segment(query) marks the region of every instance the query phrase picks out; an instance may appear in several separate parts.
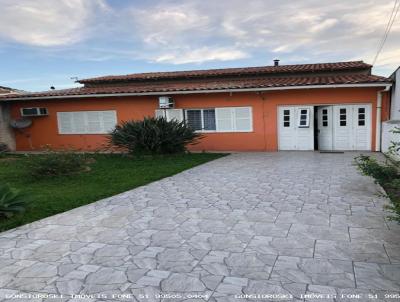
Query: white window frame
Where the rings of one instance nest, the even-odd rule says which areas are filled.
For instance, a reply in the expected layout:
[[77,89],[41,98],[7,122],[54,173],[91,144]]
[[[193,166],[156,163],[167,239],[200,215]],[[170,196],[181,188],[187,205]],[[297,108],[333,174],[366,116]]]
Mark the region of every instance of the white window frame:
[[[103,129],[99,129],[99,131],[91,132],[87,131],[89,122],[87,114],[90,113],[96,113],[111,112],[114,114],[115,126],[118,123],[117,114],[116,110],[89,110],[87,111],[77,111],[57,112],[57,114],[58,134],[61,135],[87,135],[108,134],[111,129],[106,130],[105,128],[104,130],[104,121],[102,118],[100,121],[101,127]],[[64,114],[71,114],[73,115],[75,113],[81,113],[85,114],[84,121],[84,125],[85,131],[72,131],[64,132],[62,131],[61,120],[61,115]],[[73,120],[73,116],[69,117]],[[72,125],[72,130],[74,127],[74,125]]]
[[[299,108],[298,111],[298,127],[301,128],[309,128],[310,126],[310,109],[308,108]],[[305,125],[301,125],[302,119],[302,115],[305,115],[301,113],[303,109],[307,111],[306,116],[306,121]]]
[[[251,106],[241,106],[237,107],[223,107],[201,108],[186,108],[184,111],[185,121],[187,121],[187,110],[200,110],[201,116],[202,130],[196,130],[196,132],[203,133],[240,133],[253,132],[253,112]],[[245,108],[249,109],[249,116],[250,128],[245,130],[238,130],[237,127],[236,109],[240,109]],[[231,119],[232,129],[230,130],[219,130],[218,120],[220,120],[218,116],[218,110],[229,110]],[[210,110],[215,109],[215,118],[216,130],[204,130],[204,110]]]
[[205,133],[213,133],[218,132],[217,129],[217,124],[216,126],[216,130],[205,130],[204,127],[204,110],[214,110],[215,114],[215,124],[216,122],[216,108],[188,108],[184,110],[184,113],[185,121],[188,121],[187,112],[188,111],[192,110],[195,111],[200,111],[201,117],[201,125],[202,129],[201,130],[197,130],[194,132]]

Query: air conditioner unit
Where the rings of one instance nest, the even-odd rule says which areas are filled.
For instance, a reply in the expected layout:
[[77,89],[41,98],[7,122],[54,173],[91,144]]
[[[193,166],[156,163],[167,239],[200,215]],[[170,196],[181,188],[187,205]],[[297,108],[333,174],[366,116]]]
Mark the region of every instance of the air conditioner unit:
[[160,97],[159,98],[159,108],[163,109],[174,108],[174,99],[173,101],[172,97],[162,96]]
[[48,111],[47,108],[34,107],[32,108],[21,108],[21,116],[25,117],[30,116],[30,117],[37,116],[46,116],[48,115]]

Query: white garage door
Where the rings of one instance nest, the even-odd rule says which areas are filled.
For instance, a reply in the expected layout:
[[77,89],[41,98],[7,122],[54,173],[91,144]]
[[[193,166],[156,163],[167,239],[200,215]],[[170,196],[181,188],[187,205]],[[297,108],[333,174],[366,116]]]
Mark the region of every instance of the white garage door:
[[[363,104],[361,105],[341,105],[317,106],[317,124],[314,126],[314,106],[283,106],[278,108],[278,146],[279,150],[314,150],[314,139],[315,133],[318,133],[318,150],[371,150],[371,104]],[[316,126],[318,131],[313,131]]]
[[289,106],[279,107],[278,112],[278,146],[279,150],[314,150],[314,129],[313,106],[303,106],[299,107]]
[[318,141],[320,150],[371,150],[371,105],[366,104],[364,105],[339,105],[318,107]]

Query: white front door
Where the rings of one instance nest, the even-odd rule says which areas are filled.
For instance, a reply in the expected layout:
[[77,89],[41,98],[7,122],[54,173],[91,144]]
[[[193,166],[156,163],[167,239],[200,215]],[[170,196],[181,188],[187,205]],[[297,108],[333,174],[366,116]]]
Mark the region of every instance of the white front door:
[[278,108],[278,146],[279,150],[314,150],[314,145],[313,106],[284,106]]
[[333,114],[332,106],[320,106],[322,107],[318,107],[317,117],[318,123],[318,146],[319,150],[333,150],[333,123],[332,112]]

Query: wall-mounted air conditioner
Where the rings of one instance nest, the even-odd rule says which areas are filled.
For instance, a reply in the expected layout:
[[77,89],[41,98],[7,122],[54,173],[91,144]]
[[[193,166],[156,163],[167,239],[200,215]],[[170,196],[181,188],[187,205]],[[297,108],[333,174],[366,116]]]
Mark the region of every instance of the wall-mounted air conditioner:
[[173,101],[172,97],[162,96],[160,97],[159,98],[159,108],[164,109],[174,108],[174,99]]
[[38,116],[46,116],[48,115],[48,111],[47,108],[31,107],[33,108],[21,108],[21,116],[26,117],[31,116],[29,117]]

